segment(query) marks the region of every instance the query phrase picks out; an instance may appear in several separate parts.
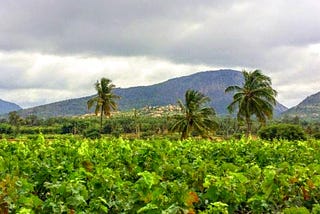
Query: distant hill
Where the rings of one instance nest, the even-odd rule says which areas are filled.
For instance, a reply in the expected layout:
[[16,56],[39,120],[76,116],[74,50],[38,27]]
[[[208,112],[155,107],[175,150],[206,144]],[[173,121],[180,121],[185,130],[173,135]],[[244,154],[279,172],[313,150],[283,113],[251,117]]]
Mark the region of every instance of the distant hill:
[[317,93],[310,96],[309,96],[296,106],[287,110],[288,111],[283,112],[282,116],[286,116],[293,117],[297,116],[302,119],[311,120],[318,120],[319,122],[320,116],[320,92]]
[[[163,106],[171,104],[176,104],[178,99],[184,99],[185,90],[192,89],[198,90],[211,98],[210,106],[213,106],[218,114],[227,114],[226,106],[232,101],[232,94],[225,94],[224,92],[225,88],[231,85],[241,85],[243,82],[243,77],[241,72],[233,70],[219,70],[217,71],[209,71],[201,72],[191,75],[172,79],[155,85],[126,88],[116,88],[114,93],[121,96],[119,103],[120,110],[129,110],[134,108],[138,109],[147,106]],[[86,101],[92,97],[92,96],[68,100],[45,105],[19,111],[22,116],[33,114],[43,117],[66,116],[78,115],[90,113],[86,107]],[[274,113],[277,115],[286,110],[287,108],[278,103]]]
[[4,114],[8,113],[12,111],[16,111],[22,109],[20,106],[14,103],[8,102],[1,99],[0,100],[0,115],[3,114]]

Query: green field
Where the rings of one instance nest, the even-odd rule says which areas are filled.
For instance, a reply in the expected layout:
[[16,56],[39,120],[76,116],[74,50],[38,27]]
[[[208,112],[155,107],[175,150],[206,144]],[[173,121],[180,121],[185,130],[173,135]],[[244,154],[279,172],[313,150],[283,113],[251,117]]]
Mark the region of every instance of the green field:
[[97,140],[91,140],[70,137],[66,139],[45,140],[41,134],[37,139],[16,141],[0,140],[0,213],[159,213],[297,213],[320,212],[320,186],[320,141],[313,140],[305,141],[281,141],[271,142],[259,140],[234,140],[219,142],[200,140],[171,141],[167,140],[135,140],[131,141],[113,138],[104,138]]

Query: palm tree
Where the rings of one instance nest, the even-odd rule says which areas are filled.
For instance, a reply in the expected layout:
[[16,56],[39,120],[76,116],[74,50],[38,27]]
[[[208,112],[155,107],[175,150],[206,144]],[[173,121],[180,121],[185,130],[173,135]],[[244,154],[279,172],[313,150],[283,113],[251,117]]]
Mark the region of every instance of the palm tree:
[[117,99],[121,98],[113,93],[112,91],[115,87],[115,85],[111,83],[112,81],[106,78],[101,78],[100,83],[98,80],[95,84],[95,88],[97,92],[97,95],[89,100],[88,99],[87,105],[89,110],[95,103],[95,113],[97,116],[100,112],[100,135],[102,132],[102,120],[104,114],[107,118],[111,116],[111,111],[116,110],[117,110],[117,106],[116,99]]
[[271,86],[271,78],[265,75],[259,70],[255,70],[252,72],[248,72],[244,70],[243,73],[244,78],[244,82],[243,86],[230,86],[226,88],[225,92],[235,92],[233,96],[233,100],[228,107],[229,112],[233,112],[237,109],[238,111],[237,116],[238,120],[245,120],[246,126],[247,126],[246,137],[247,137],[251,134],[252,118],[253,114],[258,120],[261,124],[265,124],[266,120],[272,118],[273,114],[273,109],[276,104],[275,98],[277,93]]
[[214,119],[215,113],[214,109],[210,107],[204,106],[210,99],[206,96],[199,92],[194,90],[187,90],[185,94],[185,103],[178,99],[178,105],[180,106],[182,114],[174,116],[175,121],[171,128],[172,131],[177,131],[181,132],[181,140],[188,138],[189,134],[195,131],[203,135],[207,134],[207,133],[215,128],[217,124]]

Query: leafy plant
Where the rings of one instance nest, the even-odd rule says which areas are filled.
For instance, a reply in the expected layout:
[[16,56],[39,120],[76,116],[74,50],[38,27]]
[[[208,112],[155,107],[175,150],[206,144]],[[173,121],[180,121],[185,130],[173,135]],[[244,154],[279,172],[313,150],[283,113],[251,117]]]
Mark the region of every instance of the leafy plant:
[[320,197],[320,155],[317,151],[320,147],[320,141],[313,139],[306,141],[297,141],[279,140],[272,143],[259,139],[233,139],[217,142],[201,139],[189,139],[184,141],[164,139],[140,140],[128,140],[117,138],[82,139],[72,135],[47,140],[44,135],[39,135],[36,139],[8,141],[4,139],[0,139],[0,212],[17,213],[160,213],[260,213],[307,212],[318,213]]
[[272,125],[265,127],[264,127],[258,132],[259,136],[263,139],[270,140],[276,139],[281,140],[279,139],[294,140],[306,140],[306,135],[304,131],[300,126],[291,124],[278,124],[276,125]]
[[89,128],[85,130],[83,136],[87,138],[96,139],[101,137],[101,135],[98,129],[94,127],[89,127]]

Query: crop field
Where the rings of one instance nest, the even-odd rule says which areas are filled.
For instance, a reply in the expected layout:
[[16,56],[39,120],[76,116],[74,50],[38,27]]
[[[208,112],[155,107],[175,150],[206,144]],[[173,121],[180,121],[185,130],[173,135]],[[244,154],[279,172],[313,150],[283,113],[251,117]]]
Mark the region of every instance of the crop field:
[[160,213],[266,213],[320,213],[320,151],[320,141],[313,140],[305,141],[279,141],[271,142],[259,140],[232,140],[217,142],[206,140],[198,140],[172,141],[164,139],[152,140],[124,140],[120,138],[105,138],[94,140],[74,138],[47,140],[40,134],[36,139],[15,141],[10,142],[4,139],[0,141],[0,213]]

